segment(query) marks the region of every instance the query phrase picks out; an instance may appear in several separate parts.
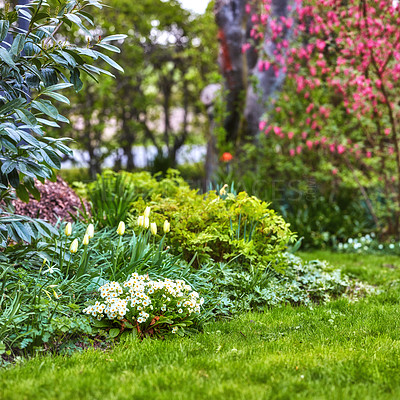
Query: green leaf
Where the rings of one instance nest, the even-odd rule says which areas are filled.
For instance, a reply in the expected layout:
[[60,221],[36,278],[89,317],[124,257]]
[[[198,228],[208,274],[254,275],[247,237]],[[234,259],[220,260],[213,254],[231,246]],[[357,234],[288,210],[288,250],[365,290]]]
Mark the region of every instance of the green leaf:
[[116,35],[111,35],[106,37],[102,39],[100,43],[103,43],[115,40],[124,40],[128,36],[124,34],[114,34]]
[[78,25],[81,25],[82,23],[81,19],[75,14],[70,13],[66,13],[65,16],[69,20],[74,23]]
[[119,53],[122,51],[119,48],[113,45],[108,44],[104,43],[99,43],[95,45],[105,49],[114,52]]
[[94,24],[94,17],[90,14],[86,12],[82,11],[76,14],[84,18],[87,22],[93,26]]
[[47,148],[45,149],[41,149],[40,152],[43,157],[44,161],[51,167],[53,168],[60,169],[61,167],[60,159],[57,154],[53,151]]
[[106,320],[93,320],[91,323],[94,327],[99,328],[105,328],[110,326],[110,322],[109,322]]
[[9,28],[10,24],[8,20],[0,20],[0,42],[1,42],[6,38]]
[[58,115],[59,115],[58,110],[54,107],[50,101],[41,99],[37,99],[32,101],[32,107],[40,111],[44,114],[51,117],[52,118],[57,119]]
[[23,50],[25,42],[25,35],[23,34],[18,34],[14,39],[10,50],[11,54],[15,55],[16,56]]
[[110,328],[109,335],[111,338],[115,338],[119,335],[120,331],[120,329],[116,328],[112,328],[111,330]]
[[21,97],[18,97],[0,107],[0,115],[3,115],[8,113],[11,111],[16,109],[20,107],[26,103],[26,100]]
[[41,74],[43,78],[44,83],[46,87],[53,86],[57,84],[58,80],[56,70],[53,68],[46,67],[41,70]]
[[85,71],[86,69],[88,70],[95,73],[100,75],[102,73],[104,74],[112,77],[115,78],[115,76],[111,73],[108,71],[101,68],[96,67],[88,64],[85,64],[84,67]]
[[38,148],[40,147],[40,144],[38,140],[28,132],[25,131],[21,129],[20,128],[19,133],[20,135],[23,140],[35,147]]
[[50,15],[46,12],[38,12],[31,20],[31,24],[33,24],[33,23],[43,19],[49,19],[50,17]]
[[65,51],[58,51],[57,54],[58,54],[65,59],[68,64],[69,65],[73,68],[76,67],[77,63],[74,57],[73,57],[68,53]]
[[34,186],[34,180],[29,178],[25,178],[24,183],[25,186],[35,199],[35,200],[39,201],[40,199],[40,193],[38,189]]
[[34,126],[37,125],[37,121],[34,115],[29,111],[25,109],[16,109],[16,113],[21,120],[21,121],[30,126]]
[[7,160],[9,161],[5,161],[1,167],[1,172],[6,175],[7,175],[13,170],[17,167],[17,162],[12,160]]
[[38,122],[44,125],[50,126],[53,127],[60,128],[60,124],[59,126],[56,122],[49,120],[48,120],[41,118],[36,118]]
[[56,91],[71,87],[74,86],[70,83],[61,83],[55,85],[49,86],[42,91],[42,93],[48,94],[47,93]]
[[49,92],[45,95],[48,96],[62,103],[68,104],[69,106],[70,102],[69,99],[65,96],[62,95],[58,93],[53,92]]
[[29,194],[24,185],[19,185],[17,189],[16,188],[16,193],[19,199],[21,199],[23,202],[28,203],[29,201]]
[[0,47],[0,60],[8,65],[13,68],[16,68],[16,65],[12,59],[10,55],[4,48]]
[[65,52],[75,59],[76,63],[79,65],[83,65],[85,62],[83,58],[75,51],[70,49],[64,49]]
[[82,89],[83,85],[83,83],[80,78],[80,72],[77,68],[73,68],[75,69],[71,72],[71,78],[70,80],[72,84],[73,84],[76,91],[78,92]]
[[8,172],[8,179],[10,183],[13,188],[18,188],[18,187],[20,183],[19,177],[19,173],[18,173],[17,169],[13,169],[9,174]]
[[124,72],[124,69],[117,63],[108,56],[99,52],[96,52],[100,58],[101,58],[111,66],[118,70],[122,72]]
[[30,243],[31,239],[31,237],[30,233],[26,228],[21,222],[14,222],[12,225],[19,237],[23,240],[29,243]]

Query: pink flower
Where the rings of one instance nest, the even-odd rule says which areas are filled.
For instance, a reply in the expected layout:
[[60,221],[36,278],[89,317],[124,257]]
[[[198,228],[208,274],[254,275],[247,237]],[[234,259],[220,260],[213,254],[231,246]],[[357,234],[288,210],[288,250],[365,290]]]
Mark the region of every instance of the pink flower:
[[338,145],[337,148],[338,153],[341,154],[345,152],[345,147],[342,145]]
[[262,131],[265,129],[267,123],[265,122],[267,121],[260,121],[259,124],[259,130]]
[[332,170],[332,174],[335,175],[339,174],[338,173],[338,169],[336,168],[335,168]]
[[294,137],[294,133],[292,132],[288,132],[288,134],[287,135],[290,140]]
[[289,152],[289,153],[291,157],[295,156],[296,153],[294,149],[290,149]]
[[313,146],[313,142],[311,140],[307,140],[306,143],[306,144],[309,149],[310,150],[311,150]]
[[386,136],[390,135],[391,129],[390,128],[386,128],[384,131],[384,132]]

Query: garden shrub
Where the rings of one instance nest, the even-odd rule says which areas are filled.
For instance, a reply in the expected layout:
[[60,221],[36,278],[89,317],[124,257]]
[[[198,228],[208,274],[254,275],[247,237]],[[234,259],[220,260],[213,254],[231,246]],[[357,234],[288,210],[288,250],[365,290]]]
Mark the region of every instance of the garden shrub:
[[[139,199],[132,203],[129,225],[133,228],[138,229],[137,219],[143,212],[147,206],[151,206],[152,220],[158,227],[161,236],[164,221],[168,220],[171,225],[171,231],[168,235],[167,242],[171,247],[171,251],[176,255],[180,255],[188,262],[192,261],[196,267],[210,259],[217,262],[224,261],[228,262],[234,260],[246,267],[252,266],[263,269],[270,267],[279,270],[285,267],[281,257],[289,242],[296,237],[282,217],[268,207],[268,204],[244,192],[237,194],[227,193],[224,188],[220,193],[213,191],[202,194],[195,190],[191,190],[176,171],[169,171],[165,179],[158,180],[147,173],[131,174],[125,173],[112,175],[116,182],[123,176]],[[89,185],[89,191],[98,182]],[[98,180],[103,181],[103,177],[99,176]],[[90,195],[93,203],[93,194]]]

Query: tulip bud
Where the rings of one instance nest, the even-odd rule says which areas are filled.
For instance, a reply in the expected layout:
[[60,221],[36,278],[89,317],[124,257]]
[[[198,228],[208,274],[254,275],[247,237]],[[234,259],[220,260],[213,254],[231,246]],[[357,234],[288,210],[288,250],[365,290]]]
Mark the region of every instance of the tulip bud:
[[156,223],[152,222],[154,223],[151,223],[150,228],[152,234],[155,235],[157,234],[157,227]]
[[170,232],[170,224],[168,220],[166,220],[165,219],[164,224],[163,228],[165,234],[166,233]]
[[144,217],[144,226],[146,229],[149,228],[150,222],[149,224],[149,219],[148,217]]
[[149,218],[150,214],[150,207],[146,207],[145,211],[144,212],[144,216],[145,218]]
[[85,245],[85,246],[89,244],[89,235],[87,234],[85,234],[83,240],[83,245]]
[[64,231],[66,236],[70,236],[72,233],[72,224],[69,222],[68,222],[65,227],[65,230]]
[[137,220],[137,225],[141,227],[144,227],[144,216],[139,216]]
[[117,231],[118,235],[122,236],[124,234],[125,230],[125,223],[122,221],[121,220],[118,226]]
[[75,240],[71,243],[70,248],[70,252],[72,253],[76,253],[78,249],[78,239],[73,239]]
[[223,196],[223,195],[227,195],[226,187],[227,189],[228,187],[228,186],[226,183],[220,190],[220,195]]
[[89,239],[92,239],[94,236],[94,226],[93,224],[89,224],[86,231],[86,235],[88,235]]

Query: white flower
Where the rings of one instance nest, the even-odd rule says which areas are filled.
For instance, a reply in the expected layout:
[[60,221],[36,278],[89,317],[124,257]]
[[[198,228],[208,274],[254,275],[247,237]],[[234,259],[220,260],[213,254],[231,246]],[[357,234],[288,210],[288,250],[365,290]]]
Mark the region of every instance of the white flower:
[[52,274],[57,270],[58,270],[57,268],[53,267],[49,267],[47,270],[43,271],[43,274]]
[[170,232],[170,224],[168,220],[165,220],[164,223],[163,227],[164,233],[166,233]]
[[65,230],[64,231],[66,236],[70,236],[72,233],[72,224],[69,222],[68,222],[65,227]]
[[75,240],[71,243],[70,248],[70,252],[74,254],[75,253],[77,252],[78,248],[78,239],[73,239]]
[[87,234],[85,234],[83,240],[82,244],[86,246],[87,245],[89,244],[89,235]]
[[137,225],[141,227],[144,227],[144,216],[139,216],[137,220]]
[[88,235],[89,239],[92,239],[94,236],[94,226],[93,224],[89,224],[86,231],[86,235]]
[[125,223],[122,221],[121,220],[118,226],[117,231],[118,235],[122,236],[125,232]]
[[144,212],[144,216],[145,218],[149,218],[151,209],[149,208],[151,207],[147,206]]

